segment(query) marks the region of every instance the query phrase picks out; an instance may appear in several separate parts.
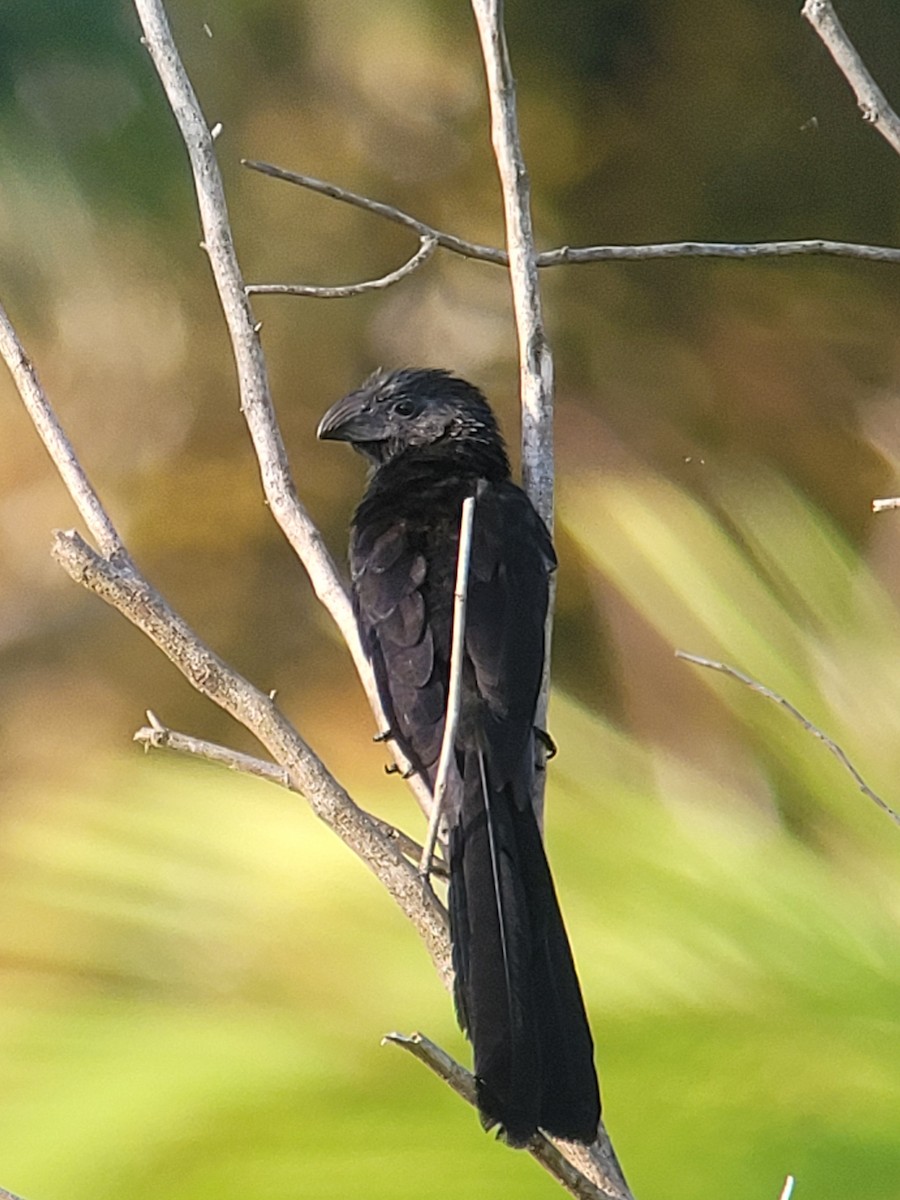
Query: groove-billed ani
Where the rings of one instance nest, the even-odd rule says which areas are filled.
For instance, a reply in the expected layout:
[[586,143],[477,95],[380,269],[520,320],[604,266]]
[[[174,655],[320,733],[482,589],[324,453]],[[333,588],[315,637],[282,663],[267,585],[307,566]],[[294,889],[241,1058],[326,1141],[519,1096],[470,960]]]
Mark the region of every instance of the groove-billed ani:
[[534,716],[542,672],[549,575],[556,562],[548,531],[523,491],[512,482],[504,444],[491,409],[477,388],[441,370],[405,370],[377,373],[325,413],[317,436],[351,443],[375,468],[352,524],[350,554],[354,606],[364,646],[372,662],[391,727],[418,771],[434,786],[443,731],[448,684],[454,585],[462,501],[476,496],[469,580],[461,713],[445,810],[449,829],[450,911],[457,1014],[473,1045],[479,1109],[485,1127],[501,1126],[509,1143],[522,1146],[538,1128],[559,1137],[590,1143],[596,1137],[600,1108],[591,1034],[531,799],[535,754]]

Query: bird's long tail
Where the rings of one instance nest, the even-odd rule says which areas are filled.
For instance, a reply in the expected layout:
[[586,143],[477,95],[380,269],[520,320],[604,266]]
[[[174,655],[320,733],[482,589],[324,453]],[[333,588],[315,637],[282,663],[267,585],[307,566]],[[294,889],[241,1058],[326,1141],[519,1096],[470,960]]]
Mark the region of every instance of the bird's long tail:
[[501,1126],[509,1143],[523,1146],[538,1128],[559,1137],[589,1143],[596,1138],[600,1109],[592,1040],[571,953],[538,827],[527,795],[517,796],[514,784],[493,790],[483,753],[471,750],[466,757],[461,812],[450,833],[450,911],[458,1018],[473,1044],[479,1110],[485,1127]]

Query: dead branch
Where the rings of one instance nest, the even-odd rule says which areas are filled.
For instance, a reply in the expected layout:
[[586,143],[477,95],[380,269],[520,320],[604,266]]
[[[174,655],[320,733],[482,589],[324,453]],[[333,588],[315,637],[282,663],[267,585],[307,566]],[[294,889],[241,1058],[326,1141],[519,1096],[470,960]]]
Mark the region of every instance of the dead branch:
[[[145,751],[152,749],[166,749],[204,760],[240,773],[264,780],[300,794],[287,771],[276,763],[245,754],[228,747],[173,730],[160,721],[156,714],[147,710],[148,725],[135,731],[133,740],[144,747]],[[367,816],[389,842],[394,843],[405,858],[417,864],[421,861],[422,847],[404,832],[367,811]],[[447,874],[442,864],[436,862],[432,867],[432,873],[443,877]]]
[[290,789],[292,785],[288,771],[276,763],[251,756],[228,747],[173,730],[163,724],[152,710],[147,710],[148,725],[137,730],[133,736],[133,740],[144,747],[145,752],[151,749],[167,749],[201,759],[243,774],[247,774]]
[[502,0],[471,0],[479,35],[485,67],[491,115],[492,142],[502,188],[510,278],[519,347],[523,487],[550,530],[552,530],[554,481],[553,429],[553,361],[543,321],[531,211],[530,186],[519,137],[515,87],[502,18]]
[[896,152],[900,155],[900,120],[866,67],[845,31],[830,0],[806,0],[801,11],[803,16],[815,30],[853,90],[864,121],[870,124],[880,133]]
[[270,696],[260,691],[205,645],[197,635],[133,566],[123,568],[101,557],[74,531],[56,533],[52,553],[68,575],[114,607],[161,649],[195,689],[229,713],[255,735],[287,773],[292,788],[303,795],[315,813],[366,863],[417,929],[446,985],[452,976],[445,912],[431,893],[422,887],[417,872],[356,804],[282,714]]
[[[741,243],[686,241],[626,245],[616,244],[576,247],[567,245],[536,253],[535,262],[538,269],[610,261],[642,261],[692,257],[701,257],[746,260],[774,257],[813,256],[847,257],[867,261],[900,263],[900,249],[827,239],[807,239]],[[510,264],[506,250],[473,242],[436,228],[395,206],[351,191],[334,184],[259,161],[244,159],[242,164],[267,176],[294,184],[368,212],[414,231],[422,238],[432,237],[441,248],[468,258],[504,267]]]
[[422,235],[418,250],[403,264],[391,272],[379,278],[348,285],[323,286],[296,284],[248,284],[245,289],[248,294],[271,294],[294,295],[322,299],[342,299],[377,290],[382,290],[400,281],[410,275],[430,258],[437,247],[437,241],[433,237]]
[[0,353],[5,361],[32,421],[78,510],[102,552],[112,561],[127,566],[128,558],[118,533],[87,477],[46,398],[34,367],[19,340],[4,308],[0,304]]
[[[557,1145],[543,1134],[537,1133],[528,1147],[528,1151],[571,1194],[581,1200],[620,1200],[629,1194],[615,1156],[609,1161],[607,1175],[598,1182],[581,1172],[562,1152]],[[419,1033],[408,1035],[388,1033],[382,1041],[400,1047],[428,1067],[472,1106],[476,1105],[475,1077],[431,1040]],[[573,1159],[586,1148],[562,1142]]]
[[[202,245],[208,256],[234,353],[242,410],[259,464],[265,497],[275,518],[307,572],[316,594],[336,623],[347,645],[381,730],[387,725],[371,666],[362,647],[347,593],[328,549],[297,494],[271,398],[265,360],[259,336],[260,325],[253,314],[235,252],[222,180],[215,153],[214,141],[173,40],[162,0],[134,0],[146,44],[188,151],[204,238]],[[395,742],[390,746],[425,813],[430,812],[431,796],[421,777],[410,772],[410,765]]]
[[463,502],[460,525],[452,623],[451,653],[445,723],[438,763],[432,810],[420,864],[420,874],[426,879],[430,872],[452,766],[455,758],[455,744],[461,709],[467,596],[475,506],[475,498],[470,496]]
[[677,649],[675,657],[702,667],[723,673],[735,679],[784,708],[809,732],[821,741],[849,773],[856,783],[860,791],[870,799],[899,825],[900,815],[872,790],[841,747],[807,718],[788,700],[770,688],[728,664],[702,657]]

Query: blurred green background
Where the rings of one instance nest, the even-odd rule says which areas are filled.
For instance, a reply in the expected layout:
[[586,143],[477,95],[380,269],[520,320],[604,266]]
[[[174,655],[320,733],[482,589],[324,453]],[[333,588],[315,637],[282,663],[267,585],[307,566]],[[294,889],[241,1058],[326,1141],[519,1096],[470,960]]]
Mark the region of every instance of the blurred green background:
[[[782,692],[839,742],[888,803],[900,804],[900,522],[870,513],[871,497],[900,492],[900,269],[840,260],[604,264],[544,272],[545,304],[557,365],[560,569],[548,841],[593,1020],[608,1126],[640,1200],[775,1197],[787,1171],[799,1176],[797,1198],[895,1200],[900,1194],[900,832],[865,799],[825,749],[775,706],[731,681],[674,660],[674,647],[727,660]],[[399,1052],[378,1044],[384,1031],[420,1029],[469,1060],[447,1001],[411,931],[365,871],[292,795],[217,770],[140,752],[129,741],[149,705],[172,727],[254,748],[117,615],[72,584],[48,559],[49,531],[76,519],[5,375],[0,400],[0,1183],[35,1200],[265,1197],[552,1196],[557,1188],[532,1162],[480,1134],[474,1115]],[[421,823],[402,785],[386,778],[347,656],[265,509],[199,233],[183,150],[125,0],[6,0],[0,18],[0,292],[69,433],[143,569],[203,637],[280,702],[361,803],[419,834]],[[776,1],[516,0],[507,13],[540,244],[825,236],[900,245],[900,162],[858,115],[850,91],[793,5]],[[467,4],[445,0],[171,0],[176,37],[218,141],[239,254],[249,281],[347,282],[389,271],[415,248],[403,230],[245,171],[240,157],[262,158],[366,192],[469,238],[500,243],[502,229],[474,25]],[[319,414],[377,364],[452,367],[485,387],[516,443],[516,363],[507,284],[501,270],[442,254],[392,291],[343,301],[257,299],[277,405],[303,496],[339,557],[363,468],[349,453],[313,441]],[[886,0],[858,0],[841,15],[883,88],[900,103],[900,8]]]

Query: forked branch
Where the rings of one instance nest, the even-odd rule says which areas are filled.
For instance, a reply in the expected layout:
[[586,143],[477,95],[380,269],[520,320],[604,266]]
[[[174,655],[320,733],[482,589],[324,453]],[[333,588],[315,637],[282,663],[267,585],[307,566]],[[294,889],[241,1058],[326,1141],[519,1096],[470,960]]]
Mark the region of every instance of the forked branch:
[[[900,252],[898,248],[818,238],[794,240],[775,240],[762,242],[710,242],[695,240],[638,244],[604,244],[584,246],[565,245],[535,253],[535,262],[538,269],[613,261],[649,261],[694,257],[748,260],[802,256],[826,256],[895,263],[900,263]],[[432,237],[439,247],[463,257],[504,267],[509,266],[509,255],[505,249],[474,242],[437,228],[393,205],[352,191],[336,184],[260,161],[244,159],[244,165],[267,176],[293,184],[347,204],[414,231],[422,239]]]

